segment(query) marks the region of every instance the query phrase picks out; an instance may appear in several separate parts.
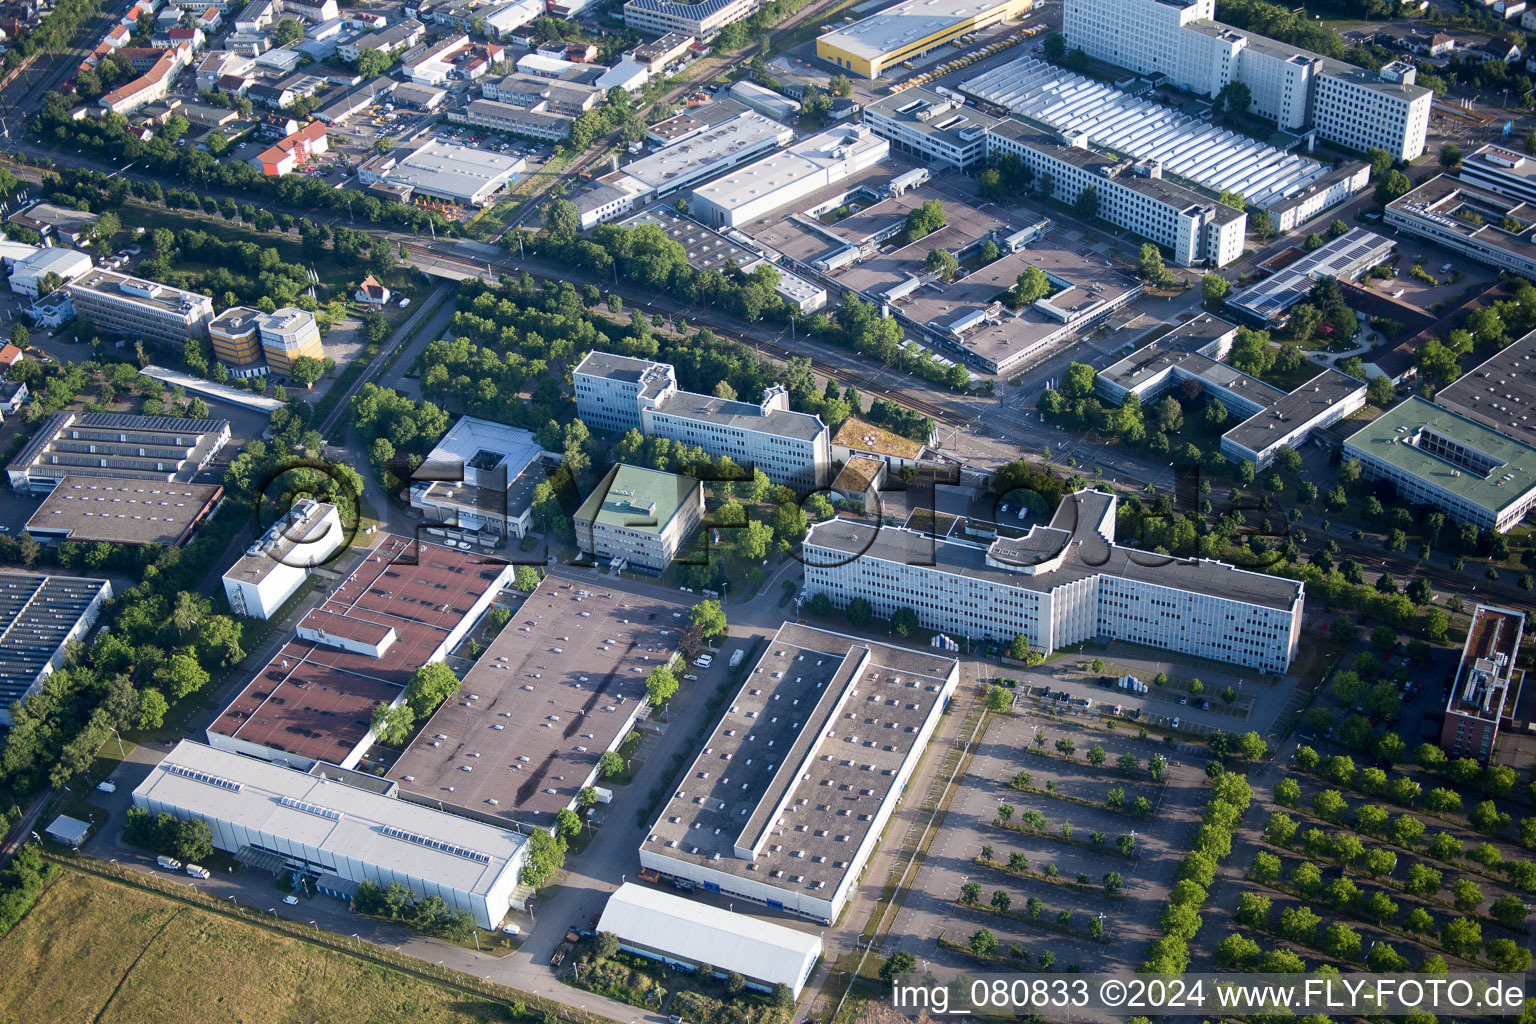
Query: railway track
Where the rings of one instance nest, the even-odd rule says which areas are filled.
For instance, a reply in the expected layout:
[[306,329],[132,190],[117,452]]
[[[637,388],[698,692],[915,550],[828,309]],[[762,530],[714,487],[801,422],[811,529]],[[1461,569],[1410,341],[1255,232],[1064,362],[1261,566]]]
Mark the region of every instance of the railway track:
[[[826,364],[812,358],[812,368],[817,374],[856,388],[863,394],[897,402],[946,426],[957,427],[967,425],[969,419],[941,406],[905,391],[885,387],[872,381],[869,373]],[[527,273],[538,280],[568,281],[573,278],[542,271],[507,258],[496,260],[479,260],[450,251],[452,243],[424,243],[405,239],[402,243],[408,255],[459,268],[475,274]],[[673,318],[678,310],[658,307],[642,298],[633,297],[619,289],[614,289],[629,303],[649,314]],[[782,361],[801,354],[772,341],[742,341]]]

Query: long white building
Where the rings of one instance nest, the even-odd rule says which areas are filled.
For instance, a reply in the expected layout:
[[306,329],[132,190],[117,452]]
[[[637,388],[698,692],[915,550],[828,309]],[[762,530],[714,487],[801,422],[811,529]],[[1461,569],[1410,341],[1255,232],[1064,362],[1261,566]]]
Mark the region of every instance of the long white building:
[[867,600],[877,616],[888,617],[900,608],[912,608],[923,627],[967,638],[1009,641],[1022,634],[1042,653],[1091,639],[1125,641],[1231,663],[1276,675],[1286,673],[1299,644],[1304,600],[1303,583],[1243,570],[1222,562],[1164,556],[1115,543],[1116,497],[1084,489],[1064,498],[1048,526],[1034,525],[1023,538],[1000,537],[988,545],[838,518],[814,525],[803,547],[806,594],[824,594],[840,609],[857,597]]
[[739,465],[761,468],[774,483],[809,490],[824,487],[830,479],[831,460],[829,431],[819,416],[789,411],[787,390],[777,386],[767,389],[760,403],[722,399],[678,389],[673,365],[594,351],[588,353],[572,373],[580,419],[591,427],[623,433],[631,429],[700,447],[713,458],[730,457]]
[[714,227],[737,227],[795,203],[821,189],[851,177],[887,159],[891,145],[862,124],[835,127],[773,153],[692,190],[694,215]]
[[1311,126],[1325,139],[1359,151],[1379,146],[1399,159],[1412,160],[1423,153],[1433,95],[1429,90],[1416,85],[1413,65],[1394,61],[1375,73],[1215,21],[1215,0],[1064,0],[1062,31],[1067,44],[1099,59],[1144,74],[1163,74],[1176,86],[1214,97],[1230,82],[1243,82],[1251,91],[1250,110],[1288,130]]
[[1015,154],[1034,173],[1036,181],[1051,180],[1053,197],[1074,204],[1081,193],[1091,186],[1098,197],[1098,216],[1170,249],[1175,264],[1187,267],[1202,262],[1222,266],[1242,256],[1247,217],[1244,212],[1161,178],[1161,164],[1133,166],[1130,161],[1115,161],[1088,148],[1088,138],[1083,133],[1062,138],[1042,133],[1015,119],[1005,119],[985,132],[988,155]]
[[527,854],[526,836],[394,797],[392,786],[386,794],[183,739],[133,792],[133,804],[154,814],[167,812],[182,820],[207,821],[217,849],[278,869],[303,870],[321,892],[342,893],[367,880],[382,888],[401,883],[419,897],[440,896],[452,909],[467,912],[481,928],[495,928],[508,913]]

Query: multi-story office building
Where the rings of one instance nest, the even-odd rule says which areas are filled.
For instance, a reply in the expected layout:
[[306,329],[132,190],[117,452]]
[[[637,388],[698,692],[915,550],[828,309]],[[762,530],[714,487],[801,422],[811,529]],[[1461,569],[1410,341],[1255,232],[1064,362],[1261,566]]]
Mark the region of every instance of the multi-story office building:
[[227,600],[234,614],[266,620],[282,606],[305,581],[310,568],[327,563],[348,539],[335,506],[302,498],[248,548],[246,552],[221,576]]
[[929,165],[947,165],[965,172],[980,163],[987,151],[987,130],[997,124],[999,119],[964,104],[956,98],[942,95],[924,87],[915,87],[883,97],[867,105],[863,112],[864,123],[877,135],[889,141],[898,151],[915,157]]
[[158,341],[178,346],[187,339],[204,337],[213,313],[211,297],[96,267],[65,286],[72,299],[77,315],[107,334],[128,338]]
[[1485,765],[1489,763],[1494,753],[1502,720],[1514,717],[1524,673],[1516,667],[1525,621],[1525,612],[1481,604],[1476,609],[1464,646],[1456,679],[1448,698],[1441,730],[1440,745],[1452,758],[1472,758]]
[[319,329],[313,314],[295,307],[282,307],[269,314],[264,314],[260,321],[260,333],[262,348],[269,366],[275,373],[287,375],[292,372],[294,362],[301,357],[323,359],[323,351]]
[[778,386],[767,388],[760,403],[722,399],[678,389],[673,365],[592,350],[575,369],[573,378],[580,418],[591,427],[622,433],[632,429],[702,448],[712,458],[730,457],[740,466],[761,468],[773,482],[807,491],[823,487],[830,481],[831,456],[829,431],[819,416],[789,411],[787,390]]
[[691,36],[704,40],[711,39],[727,25],[750,16],[759,7],[759,0],[700,0],[691,4],[675,0],[628,0],[622,9],[626,27],[642,32],[673,33]]
[[269,371],[285,375],[291,373],[294,361],[301,357],[324,358],[321,337],[313,314],[293,307],[285,307],[268,314],[249,307],[236,306],[227,309],[209,322],[208,333],[216,357],[236,376],[255,376]]
[[531,504],[535,486],[546,479],[541,448],[531,431],[465,415],[458,420],[412,475],[409,501],[429,524],[441,524],[444,535],[454,540],[476,540],[487,545],[525,536],[532,523]]
[[545,141],[560,141],[568,136],[573,122],[572,117],[539,111],[508,103],[481,98],[473,100],[467,105],[465,119],[469,124]]
[[1016,154],[1033,173],[1038,181],[1049,175],[1055,198],[1072,205],[1083,191],[1092,186],[1098,197],[1098,216],[1172,250],[1173,262],[1184,267],[1204,262],[1220,267],[1242,255],[1247,213],[1162,179],[1160,164],[1150,163],[1137,165],[1128,160],[1113,160],[1088,148],[1087,135],[1060,137],[1045,134],[1018,120],[1006,119],[985,130],[988,155]]
[[1387,225],[1428,240],[1459,256],[1531,279],[1536,279],[1536,236],[1531,209],[1524,200],[1448,175],[1439,175],[1388,204],[1383,215]]
[[336,51],[342,60],[355,62],[364,50],[377,50],[386,54],[394,54],[417,44],[425,34],[425,26],[417,19],[407,18],[386,28],[372,32],[340,45]]
[[1474,152],[1463,157],[1457,176],[1464,182],[1536,205],[1536,159],[1520,151],[1492,144],[1480,147]]
[[1536,503],[1536,449],[1498,431],[1415,396],[1395,406],[1353,434],[1344,443],[1344,456],[1359,460],[1366,478],[1383,480],[1394,485],[1403,500],[1438,508],[1451,518],[1503,533],[1518,524]]
[[1032,8],[1034,0],[954,0],[948,4],[935,0],[906,0],[862,19],[826,32],[817,39],[817,56],[853,73],[873,79],[892,67],[915,58],[977,30],[1002,23]]
[[617,464],[608,471],[573,517],[578,548],[583,556],[606,558],[616,565],[657,573],[664,571],[704,517],[703,484],[697,479],[626,464]]
[[155,815],[166,811],[181,820],[202,820],[211,827],[215,849],[261,858],[271,869],[303,872],[317,891],[346,899],[364,880],[383,888],[402,883],[418,898],[440,896],[451,909],[469,914],[480,928],[497,927],[513,903],[527,852],[527,836],[395,797],[394,785],[364,787],[183,739],[133,792],[134,805]]
[[1435,404],[1536,448],[1536,422],[1530,410],[1536,409],[1536,331],[1532,331],[1495,353],[1482,363],[1468,370],[1454,382],[1435,393]]
[[1250,110],[1288,129],[1312,126],[1324,138],[1357,151],[1381,147],[1398,159],[1411,160],[1423,153],[1433,94],[1415,83],[1416,69],[1404,62],[1391,62],[1375,73],[1215,21],[1215,0],[1064,0],[1062,30],[1067,44],[1099,59],[1144,74],[1164,74],[1174,85],[1213,97],[1231,82],[1243,82],[1251,92]]
[[911,608],[926,628],[969,638],[1009,641],[1022,634],[1042,653],[1091,639],[1125,641],[1236,664],[1279,676],[1287,671],[1301,637],[1304,584],[1244,570],[1218,561],[1174,558],[1120,545],[1115,540],[1116,497],[1084,489],[1064,498],[1048,526],[1035,526],[1022,538],[998,537],[991,545],[837,518],[813,526],[803,548],[808,595],[825,594],[837,608],[863,597],[878,616],[888,617],[900,608]]

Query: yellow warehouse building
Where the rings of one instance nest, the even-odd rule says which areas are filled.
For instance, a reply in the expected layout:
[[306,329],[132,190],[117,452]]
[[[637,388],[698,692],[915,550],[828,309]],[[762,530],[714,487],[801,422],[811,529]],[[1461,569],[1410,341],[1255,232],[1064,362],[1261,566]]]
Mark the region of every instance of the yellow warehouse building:
[[869,17],[824,34],[817,40],[817,55],[843,69],[867,78],[878,78],[884,71],[974,31],[1009,20],[1031,9],[1034,0],[906,0]]

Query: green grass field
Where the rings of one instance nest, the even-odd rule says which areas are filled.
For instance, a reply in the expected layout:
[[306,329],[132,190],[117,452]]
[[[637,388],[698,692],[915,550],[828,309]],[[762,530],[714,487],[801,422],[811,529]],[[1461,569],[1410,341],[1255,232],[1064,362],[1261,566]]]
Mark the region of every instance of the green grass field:
[[505,1004],[452,989],[92,875],[66,869],[22,922],[0,942],[0,962],[6,963],[5,982],[0,985],[0,1020],[109,1024],[175,1024],[193,1019],[205,1024],[286,1024],[297,1021],[323,1021],[329,1024],[440,1024],[509,1020]]

